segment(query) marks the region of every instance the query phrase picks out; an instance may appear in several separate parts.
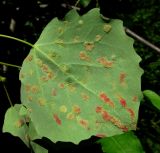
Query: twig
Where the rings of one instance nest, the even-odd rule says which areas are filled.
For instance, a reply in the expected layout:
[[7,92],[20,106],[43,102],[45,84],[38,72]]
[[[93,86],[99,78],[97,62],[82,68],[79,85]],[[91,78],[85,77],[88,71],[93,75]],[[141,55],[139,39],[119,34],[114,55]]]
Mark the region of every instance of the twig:
[[160,53],[160,48],[159,48],[153,44],[146,40],[140,36],[136,34],[136,33],[125,27],[125,29],[126,33],[130,35],[134,38],[146,45],[148,46],[159,53]]

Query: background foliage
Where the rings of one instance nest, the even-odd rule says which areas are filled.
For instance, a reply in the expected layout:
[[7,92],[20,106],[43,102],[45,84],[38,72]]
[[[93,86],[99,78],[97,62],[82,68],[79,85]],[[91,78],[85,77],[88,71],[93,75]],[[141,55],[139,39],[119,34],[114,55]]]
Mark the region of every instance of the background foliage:
[[[62,19],[71,6],[75,4],[76,0],[38,0],[34,0],[30,1],[26,0],[19,0],[15,1],[11,0],[2,0],[0,3],[0,33],[11,35],[28,41],[34,43],[44,27],[53,17],[57,16]],[[115,18],[119,18],[123,20],[125,25],[137,33],[158,46],[160,46],[160,10],[159,12],[160,1],[154,0],[141,0],[143,1],[135,0],[113,0],[112,2],[104,0],[99,0],[102,13],[107,16]],[[160,152],[160,124],[158,116],[160,113],[157,109],[149,106],[145,98],[140,108],[138,130],[136,133],[140,139],[146,152],[152,153],[156,153]],[[142,58],[141,67],[146,71],[142,77],[142,90],[151,89],[160,94],[160,55],[151,49],[135,40],[135,47],[137,52]],[[14,41],[0,38],[0,61],[20,65],[28,53],[30,48],[29,47]],[[19,92],[20,90],[20,84],[18,77],[19,70],[14,68],[8,67],[6,68],[0,65],[0,75],[7,77],[6,85],[11,98],[14,103],[20,103],[20,98]],[[43,145],[49,145],[49,147],[57,151],[68,149],[74,151],[74,150],[83,151],[84,148],[92,149],[95,151],[100,150],[100,145],[93,145],[94,139],[80,143],[79,147],[73,145],[69,143],[62,146],[59,142],[53,147],[50,143]],[[18,148],[15,146],[20,146],[27,151],[27,149],[18,138],[13,137],[8,134],[0,134],[0,144],[1,149],[5,145],[10,146],[18,152]],[[0,84],[0,120],[1,120],[0,124],[2,128],[4,117],[4,113],[9,106],[2,84]],[[82,8],[80,13],[84,13],[88,10],[96,6],[97,4],[96,0],[92,0],[90,4],[85,8],[81,5],[78,6]],[[110,3],[113,7],[108,7]],[[15,21],[15,27],[11,28],[14,24]],[[112,8],[107,10],[106,7]],[[108,5],[104,5],[104,3],[108,3]],[[5,147],[7,153],[8,148]]]

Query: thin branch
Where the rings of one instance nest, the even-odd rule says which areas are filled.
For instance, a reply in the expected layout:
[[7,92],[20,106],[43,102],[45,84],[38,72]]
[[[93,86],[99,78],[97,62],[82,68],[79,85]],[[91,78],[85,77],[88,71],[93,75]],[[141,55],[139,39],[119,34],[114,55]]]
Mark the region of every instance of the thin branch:
[[127,34],[128,34],[139,41],[148,46],[159,53],[160,53],[160,48],[151,43],[140,36],[136,34],[136,33],[125,27],[125,30]]
[[4,65],[17,68],[20,69],[22,67],[17,65],[16,65],[3,62],[0,62],[0,65]]
[[13,107],[13,104],[11,100],[8,92],[6,87],[4,83],[3,82],[3,87],[4,89],[9,102],[10,106]]
[[26,41],[12,36],[1,34],[0,33],[0,37],[6,38],[18,41],[19,42],[23,43],[33,48],[34,48],[34,45]]

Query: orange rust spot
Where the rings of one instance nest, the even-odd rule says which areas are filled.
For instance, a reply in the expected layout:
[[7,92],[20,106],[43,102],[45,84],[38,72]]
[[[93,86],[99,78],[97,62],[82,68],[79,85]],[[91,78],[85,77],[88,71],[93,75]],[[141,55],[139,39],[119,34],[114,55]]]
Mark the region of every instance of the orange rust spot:
[[96,60],[105,67],[107,68],[111,68],[113,65],[113,61],[110,61],[103,57],[101,57]]
[[120,129],[122,129],[122,131],[127,132],[128,130],[128,128],[127,127],[123,125],[124,126],[120,126]]
[[122,72],[124,73],[120,73],[119,79],[120,83],[121,84],[125,83],[126,75],[126,73]]
[[134,111],[130,108],[127,108],[127,110],[130,114],[131,119],[134,119],[135,115]]
[[128,132],[128,128],[119,121],[121,120],[116,119],[118,118],[112,117],[110,121],[116,126],[121,129],[121,130],[126,132],[127,130]]
[[99,94],[101,100],[103,100],[107,105],[108,103],[111,107],[115,107],[114,106],[113,100],[112,102],[109,97],[103,92],[101,94],[100,92],[100,96]]
[[57,93],[56,89],[52,89],[51,94],[52,96],[56,96],[57,94]]
[[61,125],[61,121],[59,117],[57,116],[59,115],[54,114],[53,117],[55,121],[58,125]]
[[90,98],[89,97],[87,94],[83,93],[81,93],[81,96],[84,101],[86,101]]
[[106,136],[106,135],[101,133],[99,133],[94,136],[101,138],[107,137]]
[[21,127],[23,126],[25,122],[24,121],[23,119],[19,119],[16,123],[16,127],[20,128]]
[[101,113],[103,109],[101,106],[97,106],[96,109],[96,113]]
[[106,121],[110,121],[112,118],[111,114],[110,116],[108,112],[104,111],[103,110],[102,115],[103,119]]
[[76,106],[72,106],[74,107],[72,108],[74,113],[79,114],[81,113],[81,110],[79,106],[78,105],[74,105]]
[[138,98],[137,96],[133,96],[132,100],[133,102],[137,102]]
[[80,119],[79,121],[80,125],[81,125],[85,128],[89,127],[88,126],[88,121],[83,119]]
[[59,86],[59,88],[63,89],[65,87],[64,83],[61,83],[57,86]]
[[79,55],[79,58],[82,60],[89,61],[91,59],[89,57],[85,52],[81,51]]
[[121,97],[120,96],[119,100],[122,107],[126,107],[127,105],[126,100]]
[[48,79],[52,79],[54,77],[54,73],[53,72],[49,72],[47,73]]
[[94,47],[95,47],[93,42],[85,42],[84,44],[85,50],[90,51],[92,51]]

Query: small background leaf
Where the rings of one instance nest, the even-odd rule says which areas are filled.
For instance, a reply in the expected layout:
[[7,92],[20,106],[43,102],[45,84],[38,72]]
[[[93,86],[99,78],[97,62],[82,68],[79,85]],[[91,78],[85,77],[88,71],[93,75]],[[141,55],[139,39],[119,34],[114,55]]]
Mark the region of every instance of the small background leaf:
[[139,140],[134,134],[133,132],[127,132],[125,133],[120,135],[112,136],[114,137],[103,138],[98,141],[98,143],[100,143],[102,147],[103,152],[106,153],[144,153],[143,149]]
[[144,90],[143,92],[144,96],[148,98],[153,105],[154,106],[158,109],[160,110],[160,96],[158,94],[151,90]]
[[27,136],[28,136],[27,134],[28,130],[28,126],[26,125],[24,116],[19,115],[19,112],[22,106],[20,104],[16,104],[15,106],[8,109],[5,115],[4,123],[3,128],[3,132],[8,132],[15,136],[18,136],[29,148],[29,142]]
[[32,149],[34,150],[34,153],[48,153],[47,149],[44,148],[37,144],[38,143],[31,142]]
[[87,7],[91,1],[92,0],[80,0],[80,2],[79,2],[83,7]]

